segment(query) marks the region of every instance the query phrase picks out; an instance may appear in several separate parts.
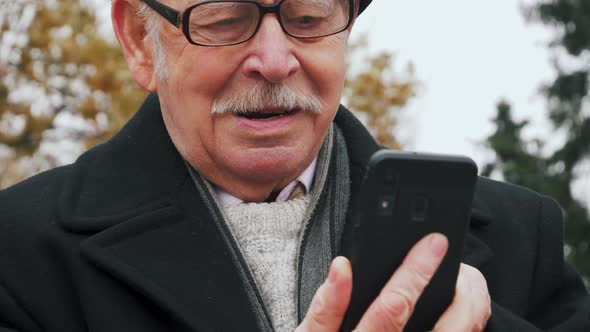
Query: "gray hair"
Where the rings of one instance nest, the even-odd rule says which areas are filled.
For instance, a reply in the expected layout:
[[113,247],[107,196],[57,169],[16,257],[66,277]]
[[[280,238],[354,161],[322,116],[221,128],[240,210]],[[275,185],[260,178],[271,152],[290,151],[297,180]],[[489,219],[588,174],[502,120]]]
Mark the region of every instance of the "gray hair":
[[167,76],[166,61],[166,55],[163,48],[159,34],[160,30],[160,23],[161,21],[159,15],[143,2],[141,2],[136,13],[143,21],[145,26],[146,34],[144,41],[144,43],[150,47],[154,64],[154,69],[156,77],[161,80],[166,80]]

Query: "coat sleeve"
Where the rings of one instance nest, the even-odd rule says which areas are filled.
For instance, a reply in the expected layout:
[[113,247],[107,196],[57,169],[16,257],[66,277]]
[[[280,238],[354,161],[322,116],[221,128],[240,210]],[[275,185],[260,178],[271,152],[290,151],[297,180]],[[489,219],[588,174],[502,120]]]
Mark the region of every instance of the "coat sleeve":
[[529,297],[530,307],[525,317],[519,317],[495,303],[492,304],[492,314],[487,326],[487,331],[590,331],[590,296],[580,276],[572,266],[564,260],[563,247],[563,217],[561,207],[552,199],[543,196],[541,200],[539,225],[537,232],[538,240],[533,283]]

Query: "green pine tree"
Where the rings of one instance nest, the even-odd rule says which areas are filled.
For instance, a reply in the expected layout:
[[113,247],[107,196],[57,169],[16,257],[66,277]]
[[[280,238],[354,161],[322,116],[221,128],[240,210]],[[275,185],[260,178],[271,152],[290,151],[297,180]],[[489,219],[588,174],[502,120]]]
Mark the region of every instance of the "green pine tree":
[[584,204],[573,197],[572,184],[580,175],[578,171],[580,165],[590,159],[590,115],[588,102],[589,94],[590,54],[590,0],[546,0],[533,5],[525,10],[525,14],[530,21],[539,22],[553,28],[556,32],[554,39],[549,46],[556,51],[565,51],[567,58],[556,56],[554,64],[558,74],[554,81],[542,87],[542,92],[546,98],[548,107],[547,115],[556,130],[566,133],[563,144],[549,153],[542,153],[543,148],[552,137],[548,134],[545,138],[527,141],[522,138],[522,130],[528,125],[527,121],[515,122],[511,115],[510,105],[506,102],[499,103],[495,120],[496,132],[485,140],[488,147],[495,152],[495,160],[484,166],[482,174],[488,176],[499,173],[508,181],[528,187],[557,199],[563,207],[566,218],[565,235],[567,257],[588,280],[590,276],[590,216]]

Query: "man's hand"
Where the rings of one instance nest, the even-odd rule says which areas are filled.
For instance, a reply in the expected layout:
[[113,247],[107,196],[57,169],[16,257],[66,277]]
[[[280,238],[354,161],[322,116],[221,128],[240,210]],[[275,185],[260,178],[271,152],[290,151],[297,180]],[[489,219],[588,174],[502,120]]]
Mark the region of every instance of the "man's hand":
[[[356,329],[360,331],[402,331],[409,318],[420,295],[434,274],[446,252],[448,245],[446,238],[439,234],[430,234],[418,242],[410,251],[403,262],[364,314]],[[478,270],[467,265],[461,264],[453,302],[437,322],[434,331],[482,331],[491,313],[490,300],[485,279]],[[352,288],[352,273],[349,261],[342,257],[337,257],[331,264],[328,278],[315,294],[306,317],[296,331],[301,332],[338,331],[349,302]]]
[[491,314],[491,301],[487,286],[487,283],[480,271],[473,267],[465,264],[461,264],[453,301],[435,325],[434,331],[483,331]]

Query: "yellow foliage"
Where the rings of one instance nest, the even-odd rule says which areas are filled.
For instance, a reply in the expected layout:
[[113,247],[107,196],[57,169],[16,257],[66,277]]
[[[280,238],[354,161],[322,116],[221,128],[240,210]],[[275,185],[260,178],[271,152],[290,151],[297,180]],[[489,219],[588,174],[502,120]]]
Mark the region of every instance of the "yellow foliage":
[[[411,67],[406,70],[405,77],[398,77],[394,71],[393,64],[393,55],[385,50],[375,55],[365,55],[362,62],[367,66],[358,73],[349,73],[346,80],[344,94],[347,100],[347,105],[353,112],[364,115],[367,120],[367,125],[378,142],[390,148],[399,149],[400,145],[394,134],[397,123],[396,118],[401,110],[415,94],[415,88],[416,84]],[[368,47],[366,35],[350,44],[351,57],[360,51],[366,51]]]
[[[25,46],[18,49],[20,57],[18,62],[4,63],[0,62],[0,71],[3,77],[7,75],[13,78],[13,86],[0,81],[0,120],[5,112],[26,115],[24,129],[16,135],[0,131],[0,144],[11,147],[13,160],[7,162],[0,158],[0,186],[5,186],[31,174],[16,169],[23,165],[23,161],[41,158],[37,152],[47,130],[53,129],[55,117],[61,112],[77,113],[88,121],[94,129],[79,133],[79,138],[87,148],[104,141],[118,131],[138,107],[146,94],[132,79],[127,70],[126,63],[118,46],[96,34],[96,20],[92,10],[81,4],[79,0],[61,0],[56,2],[54,7],[49,7],[44,0],[22,0],[22,9],[27,4],[34,4],[36,8],[35,17],[26,32],[28,41]],[[14,104],[8,100],[9,94],[16,86],[32,86],[47,96],[60,95],[62,102],[55,105],[48,105],[42,114],[32,114],[32,106],[37,96],[31,96],[31,100]],[[55,159],[36,162],[46,168],[57,166]],[[107,124],[106,128],[98,123],[98,116],[106,117]],[[9,25],[0,26],[0,31],[10,30]],[[15,14],[22,15],[22,11]]]

